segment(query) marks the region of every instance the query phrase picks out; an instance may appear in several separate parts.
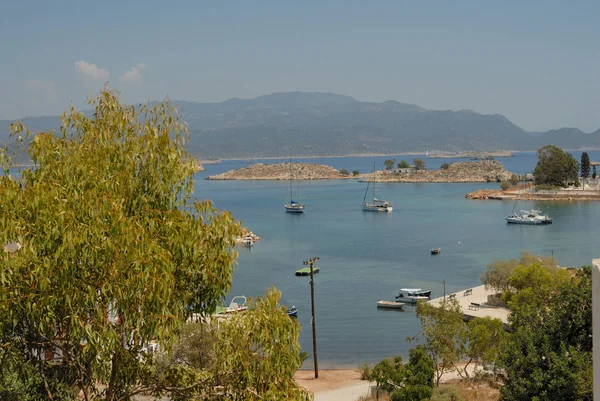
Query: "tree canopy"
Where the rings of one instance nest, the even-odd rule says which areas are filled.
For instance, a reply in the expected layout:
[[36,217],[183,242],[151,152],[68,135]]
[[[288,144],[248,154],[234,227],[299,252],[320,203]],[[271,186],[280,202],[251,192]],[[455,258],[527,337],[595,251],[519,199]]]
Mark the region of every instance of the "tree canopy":
[[592,318],[591,269],[587,267],[580,270],[576,277],[562,283],[557,291],[551,294],[543,306],[527,303],[511,313],[511,333],[499,357],[506,374],[504,386],[500,389],[502,400],[528,399],[537,400],[549,399],[564,400],[593,400],[592,357]]
[[386,170],[390,170],[394,167],[395,161],[395,159],[388,159],[384,161],[385,168]]
[[578,183],[579,164],[571,154],[553,145],[548,145],[538,149],[538,162],[534,170],[535,181],[536,185],[548,185],[565,187],[570,183]]
[[581,156],[581,176],[582,178],[586,178],[590,177],[590,161],[589,156],[587,152],[583,152]]
[[415,158],[413,159],[413,163],[414,165],[416,170],[422,170],[426,168],[426,166],[424,160],[420,158]]
[[[59,388],[63,385],[85,399],[121,400],[136,391],[152,360],[145,348],[154,341],[163,349],[168,349],[191,313],[209,314],[230,287],[236,255],[232,248],[241,228],[229,213],[216,210],[211,203],[192,200],[194,163],[184,149],[185,127],[175,110],[166,102],[153,106],[123,106],[112,91],[104,90],[91,103],[94,109],[93,118],[72,109],[63,115],[60,131],[38,134],[27,144],[33,167],[23,170],[20,179],[6,173],[0,179],[0,243],[19,242],[23,248],[11,255],[1,251],[0,336],[4,363],[0,370],[12,369],[28,381],[32,373],[40,384],[40,398],[59,399]],[[26,129],[18,123],[11,127],[15,136],[23,135]]]
[[397,166],[399,168],[410,168],[410,167],[409,163],[405,160],[403,160],[399,162]]

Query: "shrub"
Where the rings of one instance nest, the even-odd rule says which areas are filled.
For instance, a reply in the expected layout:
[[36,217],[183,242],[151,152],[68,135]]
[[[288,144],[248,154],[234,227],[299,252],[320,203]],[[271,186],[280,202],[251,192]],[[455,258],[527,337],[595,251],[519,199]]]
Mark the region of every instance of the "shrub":
[[358,176],[360,173],[360,171],[358,170],[353,170],[352,173],[354,176]]
[[449,163],[443,163],[440,168],[443,170],[445,170],[449,169],[449,165],[450,167]]
[[510,183],[507,181],[505,180],[501,182],[501,188],[504,192],[506,190],[510,187]]
[[410,166],[408,162],[404,160],[402,160],[402,161],[398,163],[398,168],[409,168]]
[[350,175],[350,172],[346,169],[343,169],[339,170],[339,173],[342,175],[346,176]]

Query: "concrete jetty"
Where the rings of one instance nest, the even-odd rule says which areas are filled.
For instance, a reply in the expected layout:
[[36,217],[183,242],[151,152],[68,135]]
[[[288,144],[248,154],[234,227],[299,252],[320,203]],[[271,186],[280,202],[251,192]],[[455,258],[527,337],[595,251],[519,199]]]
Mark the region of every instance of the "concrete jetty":
[[[499,318],[505,325],[508,324],[508,317],[510,313],[509,309],[505,307],[492,305],[488,303],[488,296],[497,293],[492,290],[486,290],[484,285],[482,285],[446,295],[446,299],[455,298],[459,304],[465,320],[467,321],[477,317],[484,318],[482,317]],[[438,297],[427,302],[435,306],[440,306],[445,297]]]

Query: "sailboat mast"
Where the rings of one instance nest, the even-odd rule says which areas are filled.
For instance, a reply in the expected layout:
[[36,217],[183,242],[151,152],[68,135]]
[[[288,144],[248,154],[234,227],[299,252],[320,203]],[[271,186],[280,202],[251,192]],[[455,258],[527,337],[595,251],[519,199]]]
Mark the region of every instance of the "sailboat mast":
[[373,203],[375,200],[375,180],[376,182],[375,175],[376,168],[375,166],[375,162],[374,160],[373,169]]

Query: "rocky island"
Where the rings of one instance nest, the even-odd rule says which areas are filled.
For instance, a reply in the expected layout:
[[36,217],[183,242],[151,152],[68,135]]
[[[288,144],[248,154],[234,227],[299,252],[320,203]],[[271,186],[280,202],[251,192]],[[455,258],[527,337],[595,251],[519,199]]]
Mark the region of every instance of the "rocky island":
[[[378,171],[369,176],[377,182],[395,182],[418,183],[458,183],[481,182],[498,182],[508,180],[512,177],[513,173],[505,169],[501,162],[484,160],[485,161],[458,162],[450,164],[447,169],[433,170],[420,170],[412,169],[407,172],[398,172],[386,170],[382,171]],[[366,177],[361,180],[368,181]]]
[[330,166],[311,163],[289,163],[267,164],[259,163],[244,168],[228,171],[224,173],[207,177],[210,180],[289,180],[291,175],[294,180],[312,180],[341,179],[354,178],[349,174],[344,174]]

